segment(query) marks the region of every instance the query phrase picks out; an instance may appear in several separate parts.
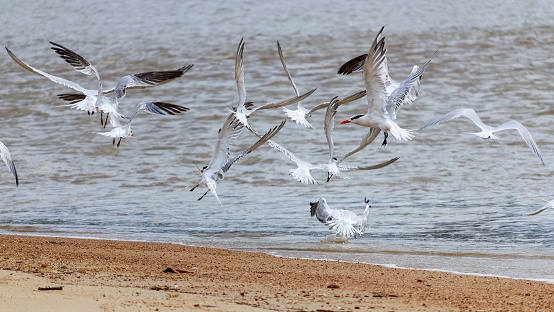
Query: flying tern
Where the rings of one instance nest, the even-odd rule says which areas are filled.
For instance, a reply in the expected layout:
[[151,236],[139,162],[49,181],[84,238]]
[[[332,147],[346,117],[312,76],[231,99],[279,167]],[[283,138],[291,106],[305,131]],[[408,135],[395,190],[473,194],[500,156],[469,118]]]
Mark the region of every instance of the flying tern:
[[369,216],[371,207],[367,198],[363,198],[366,205],[364,212],[360,215],[358,215],[348,210],[330,208],[325,199],[326,198],[320,198],[318,202],[310,203],[311,207],[310,212],[312,217],[316,217],[317,220],[329,227],[330,230],[343,237],[352,237],[357,238],[357,235],[363,234],[368,225]]
[[117,147],[119,147],[122,138],[126,138],[130,136],[134,136],[131,130],[131,123],[138,111],[143,110],[151,114],[164,115],[174,115],[179,113],[188,111],[189,109],[185,107],[178,105],[168,103],[160,102],[142,102],[137,105],[132,115],[128,118],[126,123],[123,125],[119,119],[112,118],[113,124],[117,125],[111,131],[107,132],[99,132],[99,134],[113,138],[113,145],[115,143],[118,138]]
[[233,112],[237,119],[248,128],[250,128],[247,119],[251,114],[258,110],[276,108],[282,107],[300,102],[312,94],[318,88],[315,88],[304,94],[279,102],[269,103],[249,109],[244,105],[246,100],[246,92],[244,80],[244,76],[243,55],[245,42],[241,38],[237,51],[235,61],[235,76],[239,97],[238,105],[235,112]]
[[398,160],[398,157],[374,166],[368,166],[364,167],[358,166],[348,166],[341,163],[345,158],[353,154],[353,153],[348,154],[340,160],[334,156],[334,145],[332,137],[332,133],[334,126],[334,118],[336,114],[338,106],[337,101],[338,103],[337,96],[330,101],[329,107],[327,107],[324,124],[324,127],[329,149],[329,159],[327,164],[321,167],[328,169],[328,174],[327,183],[333,175],[343,179],[347,179],[343,174],[342,176],[341,170],[370,170],[382,168]]
[[499,139],[494,133],[494,132],[512,129],[517,130],[523,139],[531,149],[539,158],[544,166],[545,163],[539,149],[528,130],[523,125],[517,121],[511,120],[496,127],[492,127],[483,123],[480,118],[473,109],[457,109],[433,120],[423,126],[420,130],[430,126],[442,123],[456,118],[462,116],[469,118],[473,123],[479,127],[482,131],[477,133],[472,133],[475,135],[484,139]]
[[9,151],[7,147],[1,142],[0,143],[0,156],[14,176],[15,177],[16,187],[19,184],[17,172]]
[[[289,118],[297,123],[309,128],[314,128],[306,119],[307,114],[308,110],[303,106],[300,100],[297,105],[297,110],[292,110],[285,107],[283,110]],[[291,76],[286,64],[279,41],[277,41],[278,53],[285,72],[295,92],[296,96],[300,96],[298,89]]]
[[[53,45],[52,49],[63,59],[78,71],[88,75],[95,74],[97,79],[99,88],[95,105],[95,108],[102,113],[107,113],[106,120],[102,122],[105,127],[111,113],[113,118],[118,118],[122,116],[117,112],[118,108],[118,101],[126,96],[126,89],[151,87],[167,83],[181,76],[192,68],[193,64],[186,65],[176,70],[138,73],[124,76],[120,79],[115,87],[104,91],[101,79],[95,67],[93,66],[81,56],[73,51],[53,42],[49,42]],[[58,94],[61,99],[72,102],[71,107],[79,108],[79,101],[87,97],[83,94]],[[104,95],[109,93],[113,94],[106,96]],[[113,122],[112,126],[117,127]]]
[[[325,108],[329,106],[329,102],[321,103],[315,106],[309,111],[303,106],[301,102],[298,102],[297,110],[291,110],[287,108],[283,108],[284,112],[286,113],[289,118],[297,123],[312,129],[313,127],[307,120],[308,117],[311,117],[312,113],[320,109]],[[286,74],[297,96],[300,96],[298,89],[295,84],[286,65],[282,50],[279,42],[277,42],[280,59]],[[348,96],[344,98],[337,101],[337,105],[345,104],[360,99],[366,95],[366,90],[364,90]]]
[[363,166],[345,165],[340,162],[359,150],[352,151],[341,158],[340,160],[334,157],[334,144],[332,140],[332,133],[334,121],[334,116],[339,103],[337,96],[331,100],[326,113],[325,122],[325,131],[327,140],[329,147],[329,159],[326,164],[312,163],[301,159],[279,144],[273,141],[268,141],[268,144],[282,153],[297,164],[297,168],[289,170],[292,177],[299,182],[306,184],[318,184],[311,174],[311,171],[316,170],[326,170],[328,173],[327,183],[330,179],[334,175],[338,176],[344,179],[346,178],[340,171],[353,170],[372,170],[382,168],[394,162],[400,158],[396,157],[388,161],[372,166]]
[[[431,61],[433,57],[426,62],[421,68],[414,66],[411,73],[405,80],[400,83],[394,81],[389,77],[384,37],[379,38],[384,28],[382,27],[373,42],[363,64],[363,78],[365,87],[367,92],[368,108],[368,112],[364,115],[357,115],[341,122],[339,124],[351,123],[384,131],[385,138],[383,145],[387,144],[388,131],[398,140],[410,140],[413,136],[412,130],[401,129],[395,121],[397,113],[401,106],[408,104],[413,104],[419,93],[420,85],[420,78]],[[363,57],[360,56],[354,59]]]
[[285,123],[285,120],[278,126],[270,130],[255,143],[247,149],[238,154],[234,158],[230,158],[230,154],[229,150],[231,145],[241,133],[244,125],[231,113],[218,132],[218,138],[213,156],[209,164],[201,169],[202,180],[189,191],[192,191],[201,184],[204,183],[208,189],[198,200],[200,200],[210,191],[221,204],[216,191],[217,181],[223,179],[225,174],[234,163],[238,161],[269,140],[281,130]]
[[[97,76],[98,88],[93,90],[87,89],[76,83],[44,72],[29,65],[18,58],[6,47],[8,54],[14,61],[25,69],[36,74],[47,78],[52,81],[80,92],[80,94],[60,94],[59,97],[71,103],[67,105],[68,107],[86,111],[90,114],[97,112],[112,113],[119,117],[117,113],[117,100],[124,97],[127,88],[141,88],[155,86],[169,82],[181,76],[191,68],[193,64],[187,65],[175,70],[146,72],[129,75],[122,77],[116,87],[104,91],[102,88],[102,82],[96,68],[89,62],[78,54],[54,42],[49,42],[53,45],[52,49],[57,53],[76,70],[84,74]],[[108,97],[103,94],[112,93],[114,94]],[[98,98],[98,94],[104,95]],[[101,120],[104,126],[106,124]]]

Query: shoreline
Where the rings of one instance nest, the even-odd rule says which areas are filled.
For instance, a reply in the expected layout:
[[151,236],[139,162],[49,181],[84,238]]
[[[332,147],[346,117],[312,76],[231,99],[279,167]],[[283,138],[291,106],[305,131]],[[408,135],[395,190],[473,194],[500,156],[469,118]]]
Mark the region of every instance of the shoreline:
[[[549,310],[554,310],[554,285],[541,281],[473,275],[345,262],[288,258],[259,253],[161,243],[21,235],[0,235],[0,312],[5,306],[14,311],[51,311],[45,307],[51,302],[55,311],[71,311],[72,303],[85,307],[90,311],[171,311],[177,309],[181,311],[290,311],[313,311],[396,310],[404,311]],[[63,288],[59,290],[39,291],[37,285]],[[68,310],[59,309],[59,303],[66,301]]]

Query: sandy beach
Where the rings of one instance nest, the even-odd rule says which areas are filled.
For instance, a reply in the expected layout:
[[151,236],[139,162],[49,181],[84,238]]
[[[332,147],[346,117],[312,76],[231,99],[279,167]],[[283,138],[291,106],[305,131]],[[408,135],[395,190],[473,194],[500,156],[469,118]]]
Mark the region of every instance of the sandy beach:
[[550,311],[554,309],[554,285],[543,282],[391,268],[373,265],[329,261],[280,258],[264,254],[185,246],[172,244],[24,236],[0,235],[0,311],[358,311]]

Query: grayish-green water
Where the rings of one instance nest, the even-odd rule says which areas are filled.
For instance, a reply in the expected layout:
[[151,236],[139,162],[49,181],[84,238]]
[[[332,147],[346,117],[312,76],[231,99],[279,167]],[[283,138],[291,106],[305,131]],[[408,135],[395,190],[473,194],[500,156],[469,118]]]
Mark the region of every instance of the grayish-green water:
[[[152,89],[130,90],[119,109],[127,115],[137,103],[150,100],[166,101],[191,108],[184,116],[162,117],[142,114],[133,121],[134,137],[123,141],[119,149],[111,145],[111,139],[95,134],[101,130],[98,117],[63,107],[56,94],[72,91],[20,68],[4,52],[0,59],[0,139],[9,147],[21,178],[18,189],[5,166],[0,171],[0,232],[7,233],[172,242],[177,243],[264,252],[280,256],[374,263],[395,266],[554,281],[554,209],[535,216],[526,215],[554,197],[553,182],[554,60],[554,13],[549,1],[471,1],[455,2],[425,1],[127,1],[2,1],[0,39],[21,59],[38,68],[94,88],[94,80],[75,71],[51,51],[48,41],[58,42],[82,55],[98,68],[108,87],[124,75],[144,71],[173,69],[192,62],[196,65],[182,79]],[[361,75],[340,76],[335,73],[343,62],[364,52],[384,24],[390,73],[397,81],[406,77],[414,64],[421,65],[440,47],[422,80],[422,91],[414,107],[402,108],[397,122],[406,129],[416,129],[437,116],[458,108],[474,108],[486,123],[497,125],[514,118],[528,127],[544,156],[544,167],[515,131],[500,132],[498,141],[482,140],[469,133],[479,131],[467,118],[419,131],[413,141],[403,143],[390,138],[386,149],[377,142],[350,158],[348,163],[366,165],[400,156],[400,161],[382,170],[346,173],[350,180],[332,180],[329,184],[303,185],[292,180],[287,171],[294,165],[266,144],[230,170],[217,187],[223,206],[211,195],[197,202],[204,189],[188,192],[201,178],[196,166],[209,163],[219,129],[238,97],[234,77],[234,54],[241,37],[246,38],[245,65],[248,99],[259,104],[284,99],[294,95],[277,56],[276,41],[281,41],[290,70],[300,91],[319,88],[303,105],[310,107],[336,95],[343,96],[364,89]],[[324,196],[332,207],[362,211],[366,195],[373,202],[369,232],[348,245],[319,243],[328,230],[309,215],[309,202]],[[327,148],[322,124],[324,111],[318,111],[310,120],[317,129],[306,129],[289,121],[275,140],[303,158],[321,162],[327,161]],[[335,148],[339,155],[355,147],[366,129],[352,125],[335,125]],[[250,121],[259,130],[277,125],[285,114],[280,110],[257,112]],[[366,111],[366,99],[341,107],[337,121]],[[235,153],[247,147],[256,139],[245,131],[232,148]],[[327,174],[319,171],[314,177],[324,183]]]

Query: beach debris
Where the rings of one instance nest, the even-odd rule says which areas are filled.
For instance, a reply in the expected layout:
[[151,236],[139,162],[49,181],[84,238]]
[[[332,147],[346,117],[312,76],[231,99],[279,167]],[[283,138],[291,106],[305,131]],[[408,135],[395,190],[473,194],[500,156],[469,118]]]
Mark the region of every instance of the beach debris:
[[63,286],[56,286],[50,287],[51,286],[47,287],[40,287],[37,289],[41,291],[56,290],[62,290],[63,288]]
[[336,284],[330,284],[326,287],[329,288],[333,289],[340,288],[340,286]]
[[189,270],[185,270],[175,269],[168,267],[167,269],[162,272],[167,273],[196,273],[193,271]]

